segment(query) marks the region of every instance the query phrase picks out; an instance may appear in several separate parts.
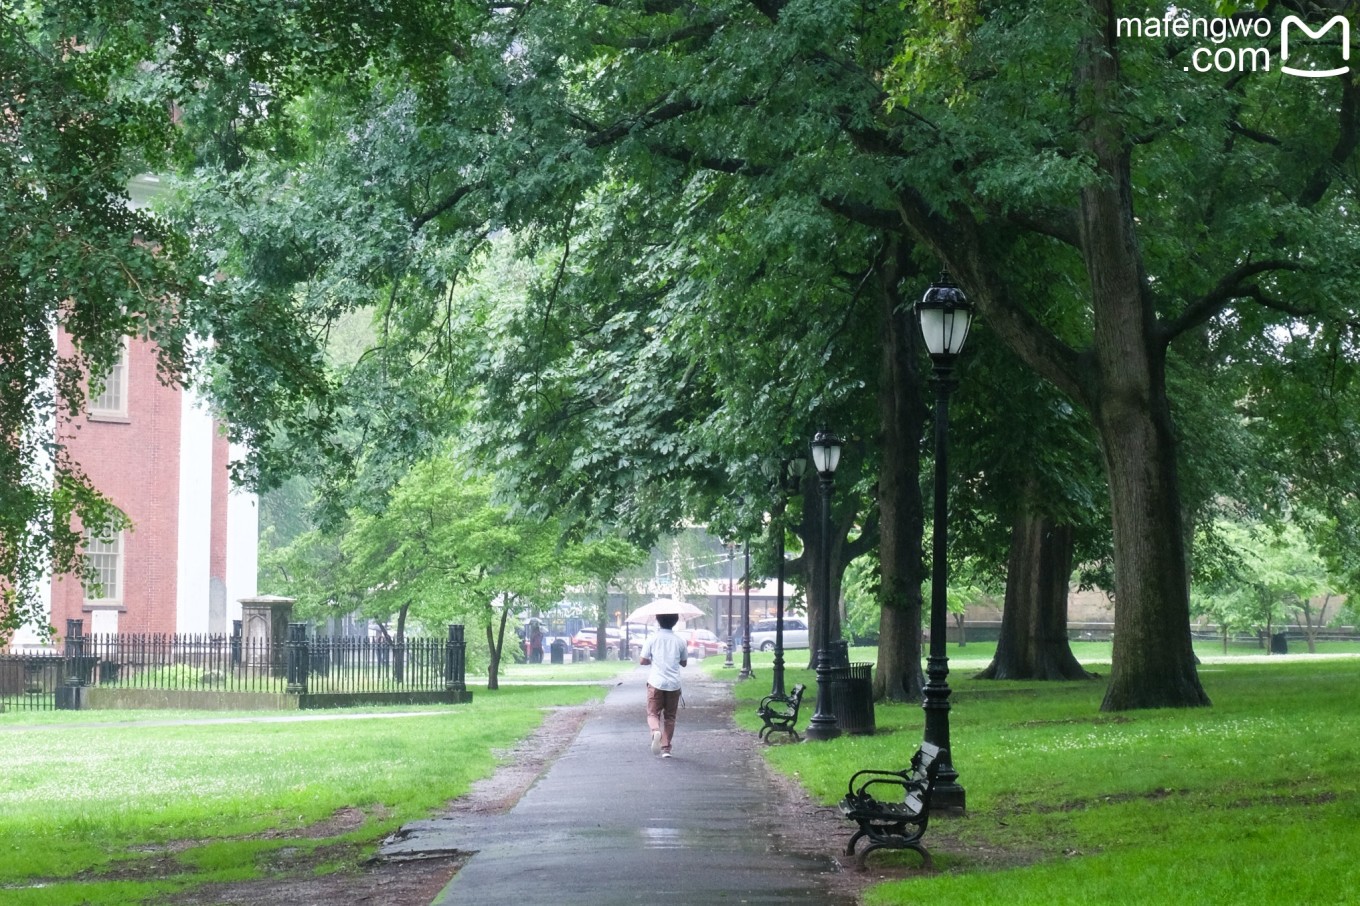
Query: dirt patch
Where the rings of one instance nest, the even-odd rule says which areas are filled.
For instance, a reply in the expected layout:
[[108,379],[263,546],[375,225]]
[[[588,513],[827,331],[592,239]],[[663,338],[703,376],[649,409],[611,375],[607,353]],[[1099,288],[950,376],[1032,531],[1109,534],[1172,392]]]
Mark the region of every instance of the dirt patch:
[[287,903],[302,906],[333,906],[337,904],[381,904],[385,906],[427,906],[431,903],[468,857],[463,855],[408,863],[368,863],[355,870],[343,870],[320,876],[292,876],[266,878],[242,883],[205,885],[162,902],[176,906],[282,906]]
[[[282,847],[269,853],[262,867],[265,878],[229,884],[205,884],[159,902],[165,906],[334,906],[338,904],[380,904],[384,906],[428,906],[472,854],[450,853],[414,860],[388,861],[368,857],[380,841],[364,846],[328,846]],[[569,745],[592,706],[559,708],[549,713],[538,730],[504,755],[504,764],[491,776],[475,783],[467,795],[449,803],[444,811],[499,814],[511,808],[535,780]],[[342,809],[325,821],[293,831],[269,831],[254,839],[314,841],[335,837],[361,826],[370,815],[359,809]],[[167,846],[162,857],[138,861],[146,876],[168,877],[183,871],[174,861],[173,853],[193,846],[193,842]]]

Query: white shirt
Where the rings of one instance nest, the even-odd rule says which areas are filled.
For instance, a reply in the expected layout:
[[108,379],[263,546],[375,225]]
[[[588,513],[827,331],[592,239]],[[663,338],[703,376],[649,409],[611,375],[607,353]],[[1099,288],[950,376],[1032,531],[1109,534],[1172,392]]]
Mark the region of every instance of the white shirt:
[[688,661],[688,650],[685,641],[669,629],[660,629],[658,633],[647,640],[641,653],[642,659],[651,661],[648,684],[659,690],[672,691],[681,689],[680,661]]

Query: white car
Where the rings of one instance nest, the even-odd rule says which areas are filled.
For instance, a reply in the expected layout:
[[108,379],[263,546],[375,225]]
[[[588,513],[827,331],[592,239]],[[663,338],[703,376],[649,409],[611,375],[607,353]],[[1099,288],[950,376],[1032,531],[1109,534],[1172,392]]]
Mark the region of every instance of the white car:
[[[785,650],[809,647],[809,631],[807,623],[800,618],[786,616],[783,621],[783,646]],[[775,647],[776,619],[757,620],[752,626],[751,639],[751,649],[767,652],[773,651]]]

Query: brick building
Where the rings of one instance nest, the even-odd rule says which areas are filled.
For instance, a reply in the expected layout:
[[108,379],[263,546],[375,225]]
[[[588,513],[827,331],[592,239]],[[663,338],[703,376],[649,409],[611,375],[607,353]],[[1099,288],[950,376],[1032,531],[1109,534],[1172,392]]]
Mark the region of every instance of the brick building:
[[231,490],[228,473],[229,445],[219,426],[194,393],[161,383],[156,374],[156,352],[151,343],[129,340],[103,394],[90,400],[87,410],[58,427],[72,455],[96,486],[128,516],[133,525],[110,540],[87,540],[87,557],[102,577],[98,587],[86,587],[73,576],[56,577],[51,586],[51,621],[61,631],[67,619],[83,619],[87,633],[229,633],[232,620],[240,617],[239,599],[255,595],[257,513],[255,495]]
[[[146,341],[130,339],[102,394],[89,400],[85,412],[62,419],[56,433],[96,487],[127,515],[133,525],[110,540],[87,539],[86,554],[102,581],[88,588],[75,576],[56,576],[50,584],[50,623],[63,633],[68,619],[82,619],[86,633],[227,633],[240,615],[239,599],[256,594],[258,516],[255,494],[231,489],[227,467],[232,450],[218,423],[194,392],[159,381],[155,346]],[[134,203],[143,202],[154,192],[154,179],[144,179],[132,187]],[[40,641],[32,632],[23,632],[14,641],[21,646]],[[71,354],[70,339],[58,335],[61,354]]]

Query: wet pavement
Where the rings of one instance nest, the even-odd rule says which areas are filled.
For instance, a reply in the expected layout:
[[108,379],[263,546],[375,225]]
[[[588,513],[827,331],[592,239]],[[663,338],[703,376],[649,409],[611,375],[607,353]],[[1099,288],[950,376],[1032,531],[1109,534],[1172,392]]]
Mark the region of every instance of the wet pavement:
[[842,841],[827,841],[821,852],[802,852],[779,832],[781,822],[762,757],[734,741],[729,687],[692,668],[685,670],[685,689],[671,759],[651,755],[644,708],[645,669],[631,672],[588,717],[571,745],[508,812],[501,815],[451,815],[409,824],[383,848],[382,856],[398,858],[457,850],[476,853],[434,901],[435,906],[503,906],[515,903],[588,902],[597,906],[664,902],[853,905],[853,900],[830,893],[827,883]]

